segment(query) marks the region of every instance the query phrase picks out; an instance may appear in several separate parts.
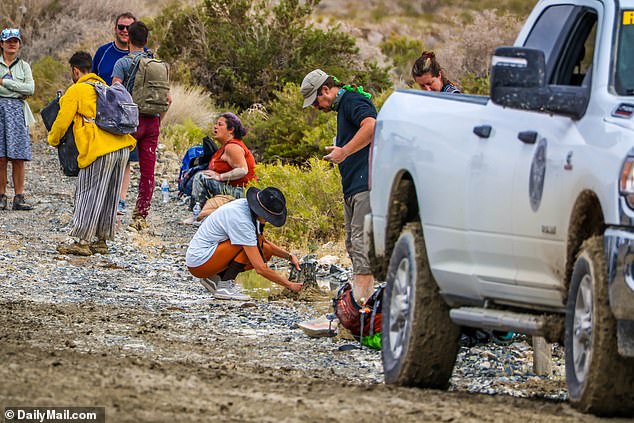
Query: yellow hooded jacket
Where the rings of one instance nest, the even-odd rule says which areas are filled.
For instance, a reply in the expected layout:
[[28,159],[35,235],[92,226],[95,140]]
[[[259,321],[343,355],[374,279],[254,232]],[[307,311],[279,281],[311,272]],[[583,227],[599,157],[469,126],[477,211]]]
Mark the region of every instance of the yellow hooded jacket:
[[[70,125],[74,122],[73,132],[78,152],[78,168],[86,168],[99,157],[126,147],[133,149],[137,141],[130,135],[116,135],[103,130],[94,123],[96,115],[96,103],[97,95],[93,86],[83,82],[101,82],[105,85],[105,81],[94,73],[89,73],[82,76],[76,83],[72,85],[60,99],[60,111],[48,135],[48,143],[52,146],[57,146]],[[93,121],[85,122],[84,117]]]

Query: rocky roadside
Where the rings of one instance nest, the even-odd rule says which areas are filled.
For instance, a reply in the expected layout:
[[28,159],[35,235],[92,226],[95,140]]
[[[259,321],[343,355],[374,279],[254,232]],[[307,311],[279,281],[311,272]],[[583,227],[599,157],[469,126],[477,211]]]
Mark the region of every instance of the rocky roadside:
[[[166,176],[173,188],[179,158],[162,153],[157,170],[157,189],[149,221],[151,229],[141,232],[128,231],[123,224],[110,246],[110,254],[87,257],[64,256],[57,253],[54,247],[67,239],[75,180],[62,176],[57,164],[56,152],[42,143],[34,143],[34,162],[28,165],[27,196],[35,205],[34,212],[0,212],[0,300],[0,313],[5,342],[0,350],[11,356],[35,349],[47,351],[56,356],[67,354],[99,354],[110,357],[131,357],[161,365],[187,362],[202,366],[211,363],[226,369],[243,369],[247,372],[271,372],[330,380],[335,384],[371,386],[383,383],[380,352],[364,349],[340,351],[338,347],[351,342],[343,339],[309,338],[297,328],[297,322],[318,316],[328,307],[329,294],[316,303],[260,299],[244,304],[214,300],[187,271],[184,262],[185,249],[196,228],[180,223],[190,212],[175,200],[160,205],[159,181]],[[554,405],[566,399],[563,356],[561,349],[555,345],[553,373],[545,378],[532,373],[532,349],[523,337],[516,337],[510,346],[487,344],[461,348],[449,391],[549,400]],[[13,388],[0,390],[0,401],[11,400]],[[129,199],[136,198],[134,179]]]

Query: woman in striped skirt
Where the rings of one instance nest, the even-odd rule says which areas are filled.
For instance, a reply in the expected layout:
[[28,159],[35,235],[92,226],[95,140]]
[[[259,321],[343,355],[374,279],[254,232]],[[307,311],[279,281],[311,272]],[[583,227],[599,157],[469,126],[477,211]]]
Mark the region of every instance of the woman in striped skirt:
[[57,146],[71,123],[73,123],[73,132],[78,151],[78,165],[80,169],[76,191],[71,235],[79,240],[71,244],[62,244],[56,249],[63,254],[71,254],[88,256],[94,253],[108,254],[106,240],[114,239],[114,233],[118,196],[130,151],[134,148],[136,141],[131,135],[117,135],[101,130],[94,122],[96,114],[96,90],[86,82],[106,84],[102,79],[91,71],[92,59],[89,53],[77,52],[69,60],[72,78],[74,83],[60,99],[60,111],[47,138],[50,145]]
[[25,162],[32,159],[28,126],[34,122],[33,116],[25,100],[26,97],[33,95],[34,91],[34,82],[29,64],[17,57],[23,41],[19,29],[3,29],[0,35],[0,178],[0,210],[7,209],[8,203],[6,192],[8,161],[12,161],[12,174],[15,195],[13,199],[13,210],[32,210],[32,206],[24,200]]

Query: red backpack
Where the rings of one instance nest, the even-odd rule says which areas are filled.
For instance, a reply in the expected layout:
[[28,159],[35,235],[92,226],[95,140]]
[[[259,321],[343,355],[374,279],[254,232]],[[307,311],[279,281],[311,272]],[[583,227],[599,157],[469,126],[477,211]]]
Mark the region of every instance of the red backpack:
[[382,283],[361,307],[354,298],[351,284],[347,282],[338,291],[336,296],[333,300],[333,306],[340,325],[349,330],[357,340],[361,340],[363,344],[375,348],[380,349],[380,340],[377,347],[375,342],[370,341],[366,342],[366,338],[380,339],[380,335],[382,327],[382,308],[383,292],[385,287]]

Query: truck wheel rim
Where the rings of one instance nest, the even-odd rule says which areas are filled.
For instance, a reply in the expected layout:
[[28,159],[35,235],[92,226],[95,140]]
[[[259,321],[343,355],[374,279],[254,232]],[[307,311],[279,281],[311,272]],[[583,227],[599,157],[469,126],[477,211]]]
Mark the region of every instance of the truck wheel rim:
[[574,367],[577,380],[582,383],[585,379],[589,368],[592,349],[592,312],[593,308],[592,301],[592,281],[590,275],[585,275],[582,279],[579,286],[576,297],[573,326],[573,353]]
[[390,315],[389,332],[390,348],[394,358],[399,358],[403,352],[406,341],[407,325],[409,324],[410,294],[411,287],[410,284],[410,262],[408,258],[403,258],[399,264],[394,279],[390,301]]

